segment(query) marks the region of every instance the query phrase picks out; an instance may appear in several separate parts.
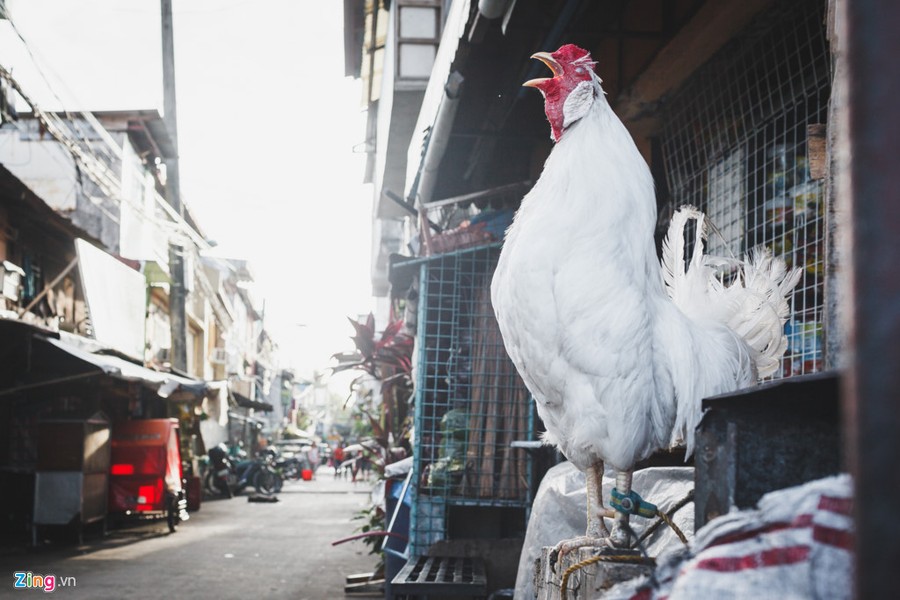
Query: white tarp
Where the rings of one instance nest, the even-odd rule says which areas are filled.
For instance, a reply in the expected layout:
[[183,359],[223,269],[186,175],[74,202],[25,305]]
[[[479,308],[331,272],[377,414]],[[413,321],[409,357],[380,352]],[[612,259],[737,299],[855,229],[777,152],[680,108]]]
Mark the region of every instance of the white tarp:
[[[535,597],[534,580],[534,563],[540,556],[542,547],[555,545],[562,540],[584,535],[586,528],[586,487],[584,474],[567,461],[550,469],[544,476],[534,501],[518,568],[514,600],[531,600]],[[690,467],[655,467],[634,472],[632,488],[646,500],[666,512],[685,498],[693,487],[694,469]],[[676,535],[663,524],[648,538],[646,547],[649,554],[654,557],[665,549],[683,547]],[[694,502],[689,502],[674,515],[673,522],[690,538],[693,531],[694,515]],[[607,506],[611,490],[616,483],[613,471],[607,471],[603,479],[603,498]],[[629,523],[638,535],[657,520],[632,517]]]
[[208,386],[214,393],[210,394],[203,400],[202,407],[208,418],[200,422],[200,430],[203,443],[207,449],[228,441],[228,382],[224,381],[208,382]]
[[146,295],[146,282],[142,274],[130,268],[102,250],[81,239],[76,239],[75,244],[82,283],[95,337],[98,341],[127,355],[140,360],[144,359],[144,346]]

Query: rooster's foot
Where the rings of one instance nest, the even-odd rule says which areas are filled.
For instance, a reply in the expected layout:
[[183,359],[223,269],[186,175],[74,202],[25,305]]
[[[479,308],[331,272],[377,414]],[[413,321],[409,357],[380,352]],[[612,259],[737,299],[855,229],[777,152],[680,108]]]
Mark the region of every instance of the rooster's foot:
[[616,521],[612,526],[608,541],[609,546],[615,548],[626,548],[630,547],[630,532],[623,527],[620,522]]

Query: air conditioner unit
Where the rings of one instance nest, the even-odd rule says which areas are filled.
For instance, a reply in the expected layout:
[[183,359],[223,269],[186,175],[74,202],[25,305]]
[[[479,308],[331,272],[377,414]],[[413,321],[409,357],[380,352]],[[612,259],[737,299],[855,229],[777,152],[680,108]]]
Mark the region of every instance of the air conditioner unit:
[[155,357],[155,361],[161,364],[163,364],[170,361],[170,348],[159,348],[156,352]]
[[19,293],[22,281],[25,276],[25,272],[19,267],[8,261],[2,261],[0,264],[0,295],[11,301],[16,302],[19,298]]
[[209,362],[213,364],[219,365],[223,365],[227,363],[228,354],[225,348],[215,347],[209,357]]

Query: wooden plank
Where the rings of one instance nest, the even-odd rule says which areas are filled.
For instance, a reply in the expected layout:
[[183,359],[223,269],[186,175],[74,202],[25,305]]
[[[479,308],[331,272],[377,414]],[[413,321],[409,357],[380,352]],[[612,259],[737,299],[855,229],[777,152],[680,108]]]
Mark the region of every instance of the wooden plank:
[[626,122],[639,120],[652,115],[659,100],[666,94],[674,90],[757,15],[771,4],[773,0],[708,0],[697,13],[656,56],[652,62],[618,98],[615,104],[616,113]]
[[479,191],[429,202],[423,206],[425,210],[429,210],[441,207],[479,200],[515,191],[524,190],[530,187],[533,182],[530,180],[525,180],[518,182],[499,186]]
[[900,383],[900,321],[897,310],[900,300],[900,235],[900,203],[896,201],[900,178],[894,159],[900,152],[900,115],[895,107],[900,92],[900,78],[894,76],[900,45],[896,24],[900,19],[900,4],[893,0],[835,1],[839,61],[846,59],[846,78],[840,82],[844,105],[835,124],[847,138],[838,139],[836,172],[838,210],[850,219],[841,223],[840,236],[846,238],[840,260],[843,298],[839,308],[847,328],[835,336],[844,341],[840,358],[845,371],[843,401],[846,445],[844,459],[853,476],[855,487],[853,514],[855,534],[853,539],[855,598],[900,598],[900,577],[896,576],[900,559],[900,521],[896,518],[900,501],[900,469],[895,468],[900,451],[900,403],[896,402]]
[[349,582],[345,583],[344,590],[344,594],[362,594],[369,595],[373,593],[381,592],[383,594],[384,579],[375,579],[352,583]]
[[811,179],[816,180],[824,180],[827,174],[826,124],[812,124],[807,126],[807,152],[810,175]]

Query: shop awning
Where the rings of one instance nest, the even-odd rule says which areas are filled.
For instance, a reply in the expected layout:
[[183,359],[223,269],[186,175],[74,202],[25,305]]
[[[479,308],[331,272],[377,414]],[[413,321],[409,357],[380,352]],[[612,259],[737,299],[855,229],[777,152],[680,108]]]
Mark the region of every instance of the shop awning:
[[[14,350],[17,348],[28,357],[22,358],[20,364],[10,366],[22,373],[23,366],[30,373],[10,387],[0,390],[0,396],[51,386],[58,384],[104,376],[126,381],[137,382],[154,391],[161,397],[179,401],[200,401],[219,392],[213,383],[172,373],[155,371],[115,355],[92,352],[90,344],[82,347],[55,337],[58,333],[45,330],[16,321],[0,320],[1,337],[6,339]],[[86,339],[86,345],[94,341]],[[6,377],[10,384],[14,382]]]
[[255,410],[260,410],[266,412],[274,411],[273,405],[268,403],[253,400],[239,393],[232,391],[235,400],[240,407],[247,408],[251,408]]
[[229,410],[228,414],[229,418],[233,419],[237,421],[248,423],[253,423],[261,427],[268,425],[268,421],[259,417],[243,415]]
[[46,344],[80,361],[88,373],[95,370],[113,378],[140,383],[155,390],[163,399],[183,395],[188,397],[178,399],[201,399],[209,393],[214,393],[213,388],[205,381],[182,376],[172,373],[156,371],[113,355],[92,353],[61,340],[49,337],[35,336],[35,342]]

